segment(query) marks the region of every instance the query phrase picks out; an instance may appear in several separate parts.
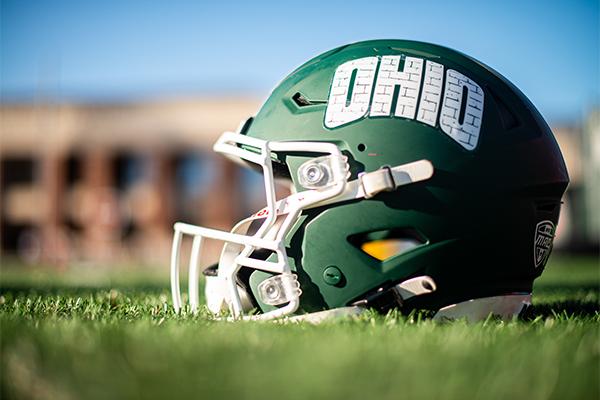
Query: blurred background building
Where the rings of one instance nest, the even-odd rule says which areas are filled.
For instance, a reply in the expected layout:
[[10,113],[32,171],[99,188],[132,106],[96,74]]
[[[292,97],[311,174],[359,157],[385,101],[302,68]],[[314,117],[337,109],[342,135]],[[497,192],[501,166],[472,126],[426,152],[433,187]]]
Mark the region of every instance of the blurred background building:
[[236,221],[263,207],[261,188],[262,178],[256,173],[242,169],[212,153],[212,145],[220,133],[227,130],[235,130],[238,124],[256,111],[260,102],[247,98],[213,98],[193,100],[101,105],[29,104],[0,106],[2,137],[0,151],[0,217],[2,254],[17,255],[24,261],[60,264],[75,260],[82,261],[111,262],[127,260],[154,263],[166,260],[170,245],[173,221],[180,220],[193,222],[229,230]]
[[[240,168],[224,158],[212,153],[212,144],[223,131],[236,129],[239,122],[255,112],[261,103],[257,99],[214,97],[209,99],[101,105],[34,104],[0,106],[0,126],[2,133],[0,152],[0,237],[2,255],[15,255],[30,263],[44,262],[58,265],[73,261],[90,261],[106,263],[127,260],[152,264],[167,259],[171,241],[171,226],[176,219],[228,230],[237,221],[263,207],[265,203],[260,174]],[[581,126],[557,126],[553,128],[567,163],[571,178],[557,235],[556,246],[564,250],[579,251],[597,251],[600,235],[599,195],[600,191],[600,111],[590,112]]]
[[[571,180],[557,234],[556,247],[568,251],[598,252],[600,237],[600,80],[600,14],[598,1],[523,2],[512,0],[500,3],[461,0],[453,3],[374,1],[369,3],[308,0],[300,4],[275,2],[206,4],[176,0],[151,6],[141,1],[70,2],[66,0],[27,2],[1,0],[0,9],[0,258],[16,256],[25,262],[64,265],[70,262],[167,264],[173,221],[180,220],[224,229],[265,205],[260,174],[240,169],[211,152],[212,143],[221,132],[236,129],[240,121],[255,113],[270,89],[292,69],[321,52],[346,43],[373,38],[401,38],[433,42],[456,48],[494,67],[524,91],[551,124],[568,165]],[[211,258],[215,259],[219,247],[213,247]]]

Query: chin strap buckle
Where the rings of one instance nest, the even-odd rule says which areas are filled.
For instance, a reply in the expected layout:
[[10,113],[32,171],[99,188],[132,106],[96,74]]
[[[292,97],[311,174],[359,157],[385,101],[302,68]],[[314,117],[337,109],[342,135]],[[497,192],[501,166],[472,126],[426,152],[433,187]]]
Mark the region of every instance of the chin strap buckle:
[[390,191],[395,190],[396,186],[391,168],[388,166],[384,166],[378,170],[368,173],[363,173],[359,174],[358,178],[360,182],[360,185],[364,193],[364,197],[368,199],[383,191]]
[[394,289],[403,300],[406,300],[412,297],[430,293],[436,291],[437,287],[434,280],[430,277],[426,275],[422,276],[419,276],[402,282],[394,286]]

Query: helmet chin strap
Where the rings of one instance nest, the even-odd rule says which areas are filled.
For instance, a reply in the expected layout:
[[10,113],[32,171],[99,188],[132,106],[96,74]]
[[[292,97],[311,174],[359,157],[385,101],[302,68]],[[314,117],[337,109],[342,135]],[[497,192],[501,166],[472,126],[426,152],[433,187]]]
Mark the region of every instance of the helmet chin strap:
[[404,301],[413,297],[430,293],[436,291],[437,287],[434,281],[431,277],[425,275],[412,278],[387,288],[381,287],[374,292],[364,298],[353,303],[352,305],[367,308],[374,308],[383,311],[398,307],[403,307]]

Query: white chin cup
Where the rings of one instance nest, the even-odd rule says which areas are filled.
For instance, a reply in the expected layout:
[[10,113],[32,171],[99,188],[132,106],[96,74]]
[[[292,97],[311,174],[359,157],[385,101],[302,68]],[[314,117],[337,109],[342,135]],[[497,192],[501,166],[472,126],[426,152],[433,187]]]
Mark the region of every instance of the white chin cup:
[[[207,307],[212,314],[220,314],[229,310],[229,305],[231,302],[226,285],[223,279],[216,276],[205,276],[205,295]],[[253,307],[250,297],[244,288],[237,284],[237,289],[240,296],[240,300],[242,304],[243,311],[246,312],[251,311]]]
[[205,293],[206,303],[209,310],[211,312],[214,314],[218,314],[227,309],[226,304],[226,287],[218,276],[205,276]]

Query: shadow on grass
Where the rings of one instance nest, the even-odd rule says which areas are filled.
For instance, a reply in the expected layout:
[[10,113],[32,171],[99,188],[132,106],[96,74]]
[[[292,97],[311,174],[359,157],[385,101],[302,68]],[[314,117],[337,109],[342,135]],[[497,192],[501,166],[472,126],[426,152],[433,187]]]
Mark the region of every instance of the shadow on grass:
[[563,292],[566,291],[570,292],[579,291],[593,291],[600,292],[600,284],[582,283],[558,284],[549,284],[541,283],[535,285],[534,290],[534,294],[537,293]]
[[576,317],[594,317],[600,314],[600,304],[593,301],[576,301],[570,300],[538,305],[533,305],[529,307],[521,314],[521,318],[526,321],[530,321],[540,317],[544,318],[551,317],[565,317],[569,318]]

